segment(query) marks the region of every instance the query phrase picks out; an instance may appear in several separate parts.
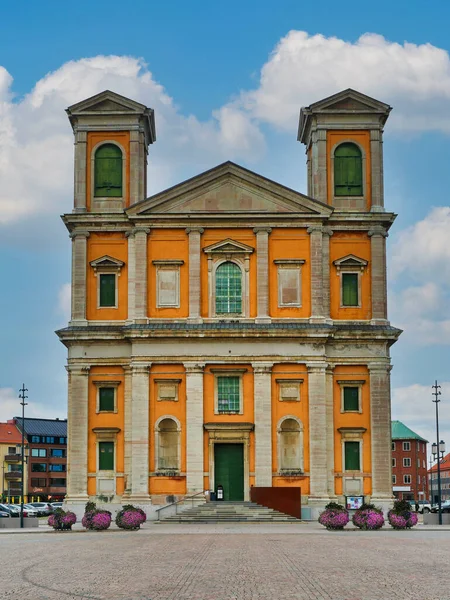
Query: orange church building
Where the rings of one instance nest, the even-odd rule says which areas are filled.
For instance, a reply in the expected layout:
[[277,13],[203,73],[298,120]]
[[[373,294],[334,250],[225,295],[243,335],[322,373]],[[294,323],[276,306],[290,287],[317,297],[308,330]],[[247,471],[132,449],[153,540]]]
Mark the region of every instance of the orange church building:
[[390,347],[401,333],[387,321],[385,240],[396,215],[384,210],[382,132],[391,107],[351,89],[302,108],[297,139],[306,146],[308,191],[306,196],[229,161],[148,198],[146,192],[147,152],[156,139],[154,110],[108,90],[66,109],[75,135],[75,183],[73,212],[62,217],[72,240],[72,321],[57,334],[68,349],[69,382],[67,504],[75,508],[96,497],[114,504],[133,502],[151,511],[168,501],[223,486],[226,500],[248,500],[251,486],[300,486],[303,505],[313,517],[330,501],[358,494],[386,507],[391,501]]

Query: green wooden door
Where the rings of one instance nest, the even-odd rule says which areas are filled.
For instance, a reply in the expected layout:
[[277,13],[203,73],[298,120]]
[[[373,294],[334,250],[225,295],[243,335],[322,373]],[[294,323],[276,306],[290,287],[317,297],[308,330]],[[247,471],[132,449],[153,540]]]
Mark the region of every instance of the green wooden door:
[[244,498],[244,471],[243,448],[243,444],[214,444],[215,460],[215,491],[219,485],[222,485],[224,490],[224,500],[229,501],[242,501]]

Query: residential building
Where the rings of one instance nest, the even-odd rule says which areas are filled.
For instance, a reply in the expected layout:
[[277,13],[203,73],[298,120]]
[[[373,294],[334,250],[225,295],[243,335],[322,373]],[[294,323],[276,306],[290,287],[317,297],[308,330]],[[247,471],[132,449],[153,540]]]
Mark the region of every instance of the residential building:
[[427,454],[427,441],[404,424],[398,420],[392,422],[392,487],[394,495],[399,499],[414,500],[423,500],[428,499]]
[[388,322],[386,288],[386,237],[396,215],[384,210],[382,133],[391,108],[386,104],[350,89],[301,109],[298,138],[306,147],[308,195],[293,190],[229,161],[147,198],[147,152],[156,139],[154,110],[108,90],[66,109],[75,137],[75,183],[73,212],[62,217],[72,239],[72,308],[69,326],[56,332],[68,349],[68,505],[79,512],[88,499],[105,498],[113,503],[134,502],[152,512],[157,504],[223,486],[226,500],[248,500],[251,486],[299,486],[305,513],[314,518],[329,501],[359,494],[387,508],[391,503],[390,347],[401,333]]
[[[443,502],[450,499],[450,453],[443,457],[440,462],[441,495],[441,501]],[[432,504],[438,504],[438,482],[437,463],[431,467],[428,472],[429,492],[429,496]]]
[[[13,423],[8,422],[6,423],[0,423],[0,460],[2,481],[1,486],[1,501],[9,503],[19,501],[21,494],[22,472],[21,456],[22,442],[22,437],[21,433]],[[28,482],[27,473],[25,470],[24,487],[24,494],[27,494],[27,490]]]
[[[28,501],[62,501],[66,493],[67,436],[67,419],[50,419],[24,418],[24,429],[29,449],[29,455],[27,461],[27,466],[29,486],[28,491]],[[22,419],[17,417],[10,423],[15,423],[20,431],[22,431]]]

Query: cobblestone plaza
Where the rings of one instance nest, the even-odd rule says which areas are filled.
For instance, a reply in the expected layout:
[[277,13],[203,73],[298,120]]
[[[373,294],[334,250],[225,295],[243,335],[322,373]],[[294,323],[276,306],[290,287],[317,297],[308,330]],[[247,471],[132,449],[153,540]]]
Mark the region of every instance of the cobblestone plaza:
[[100,600],[245,600],[249,599],[362,600],[448,600],[450,593],[442,578],[442,566],[450,562],[450,530],[426,530],[419,526],[415,531],[397,532],[389,528],[376,532],[365,532],[349,529],[342,532],[327,532],[315,523],[287,525],[187,525],[183,526],[147,525],[139,532],[118,531],[57,533],[49,532],[0,535],[0,556],[2,567],[1,599],[6,600],[64,600],[77,599]]

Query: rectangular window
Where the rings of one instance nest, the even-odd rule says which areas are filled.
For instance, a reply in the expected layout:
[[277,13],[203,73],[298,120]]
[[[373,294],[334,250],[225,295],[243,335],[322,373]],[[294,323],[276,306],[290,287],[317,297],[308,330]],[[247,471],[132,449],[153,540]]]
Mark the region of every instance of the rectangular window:
[[62,444],[66,444],[66,437],[60,437],[59,439],[59,443]]
[[350,307],[359,305],[358,282],[358,273],[342,273],[342,305]]
[[391,446],[392,451],[395,451],[396,447],[395,442],[393,442],[392,441]]
[[66,485],[66,479],[64,478],[55,478],[50,480],[50,487],[65,487]]
[[9,464],[8,467],[8,472],[12,472],[17,471],[21,472],[22,470],[22,465],[20,464]]
[[157,307],[179,307],[179,269],[158,268],[157,273]]
[[409,458],[403,458],[403,466],[406,467],[411,467],[411,459]]
[[417,459],[417,467],[420,468],[420,459]]
[[31,442],[34,443],[40,443],[41,441],[40,436],[31,436]]
[[422,463],[423,468],[426,468],[426,464],[424,459]]
[[359,387],[349,387],[345,386],[343,389],[344,403],[344,411],[359,411]]
[[217,379],[218,407],[218,412],[221,413],[229,413],[227,412],[239,413],[240,409],[240,378],[237,376],[229,376],[223,377],[218,376]]
[[278,305],[281,307],[301,307],[301,289],[300,268],[296,267],[278,266]]
[[345,465],[345,471],[360,471],[360,443],[356,441],[348,441],[344,443]]
[[66,456],[66,451],[63,449],[51,449],[51,457],[55,457],[62,458]]
[[116,307],[116,274],[99,274],[99,307]]
[[16,454],[16,447],[8,447],[8,454]]
[[99,470],[114,470],[114,442],[99,442]]
[[32,463],[31,466],[31,471],[34,472],[44,472],[47,470],[47,466],[46,463]]
[[99,397],[99,412],[114,412],[115,408],[115,387],[101,387],[98,389]]
[[34,448],[32,449],[31,450],[31,456],[34,457],[46,457],[47,453],[47,450],[45,449],[38,449]]
[[411,447],[410,449],[410,442],[403,442],[403,450],[406,451],[410,451]]
[[34,487],[46,487],[47,480],[46,479],[36,478],[31,478],[31,486]]
[[411,475],[404,475],[403,480],[404,480],[404,484],[411,484]]
[[50,464],[49,467],[49,471],[56,472],[62,472],[66,471],[66,465],[62,464]]
[[394,458],[392,458],[392,467],[396,467],[396,459]]
[[46,436],[45,441],[45,443],[50,444],[54,444],[55,442],[55,438],[52,436]]
[[392,475],[392,482],[395,486],[396,482],[396,475]]

